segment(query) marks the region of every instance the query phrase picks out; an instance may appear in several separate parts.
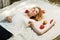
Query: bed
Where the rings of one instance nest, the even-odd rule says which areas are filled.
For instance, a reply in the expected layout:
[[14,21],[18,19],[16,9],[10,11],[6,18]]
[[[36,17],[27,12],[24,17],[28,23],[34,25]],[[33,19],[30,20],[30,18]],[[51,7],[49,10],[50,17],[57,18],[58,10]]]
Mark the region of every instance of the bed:
[[[12,6],[13,4],[8,7],[2,9],[3,12],[0,15],[3,13],[14,13],[14,12],[16,13],[16,12],[18,13],[18,12],[22,10],[19,10],[20,7],[22,8],[22,7],[30,4],[36,4],[36,5],[39,5],[39,7],[41,7],[41,8],[46,10],[46,14],[49,16],[46,16],[46,17],[53,17],[55,19],[56,23],[55,26],[51,28],[49,31],[46,32],[45,34],[41,35],[37,35],[33,30],[32,31],[30,27],[26,27],[25,23],[23,21],[21,21],[21,26],[19,26],[19,22],[17,22],[18,20],[15,20],[16,18],[13,19],[14,20],[14,22],[11,23],[4,22],[2,21],[2,22],[0,22],[0,25],[3,25],[4,28],[6,28],[7,30],[10,31],[11,33],[13,33],[14,36],[7,40],[53,40],[55,37],[57,37],[58,35],[60,35],[60,31],[59,30],[60,30],[60,19],[59,18],[60,17],[60,7],[51,4],[49,2],[44,2],[44,1],[37,1],[35,0],[35,1],[25,1],[21,3],[19,2],[16,3],[18,5]],[[15,21],[17,22],[16,24],[18,25],[15,25]],[[16,11],[19,10],[18,12]],[[2,20],[1,17],[0,18]],[[3,16],[2,18],[4,18]],[[24,23],[24,25],[22,23]],[[16,17],[18,18],[17,16]],[[20,19],[19,19],[20,20]],[[18,24],[17,23],[18,23]],[[17,26],[17,27],[16,27]]]

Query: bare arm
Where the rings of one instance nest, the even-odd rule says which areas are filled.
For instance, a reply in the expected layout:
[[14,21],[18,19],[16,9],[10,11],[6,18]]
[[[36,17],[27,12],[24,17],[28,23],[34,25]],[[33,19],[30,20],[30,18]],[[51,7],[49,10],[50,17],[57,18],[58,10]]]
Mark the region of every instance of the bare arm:
[[32,22],[29,22],[30,25],[36,33],[41,34],[43,34],[53,27],[55,23],[55,21],[54,21],[48,26],[50,27],[45,27],[44,29],[40,29],[35,26],[34,25]]
[[42,34],[43,34],[49,30],[55,25],[55,21],[53,21],[52,24],[51,24],[47,27],[45,27],[45,29],[41,31],[39,31],[41,35]]

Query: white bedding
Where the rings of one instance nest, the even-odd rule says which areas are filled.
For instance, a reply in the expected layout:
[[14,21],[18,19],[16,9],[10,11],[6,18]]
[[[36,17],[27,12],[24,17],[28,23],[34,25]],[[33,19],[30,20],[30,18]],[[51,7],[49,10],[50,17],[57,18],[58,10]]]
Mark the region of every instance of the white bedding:
[[[19,4],[17,5],[16,6],[10,9],[8,9],[3,12],[4,15],[5,15],[5,18],[6,16],[9,16],[4,14],[4,13],[16,13],[16,16],[15,15],[13,19],[14,21],[12,23],[7,23],[7,22],[0,22],[1,25],[3,25],[5,29],[5,28],[11,32],[15,35],[8,40],[51,40],[56,37],[56,36],[60,34],[60,31],[59,31],[60,30],[60,25],[59,24],[60,24],[60,19],[59,18],[60,17],[60,7],[57,7],[58,6],[52,5],[50,3],[47,2],[43,2],[43,1],[32,1],[31,3],[30,1],[26,1]],[[31,30],[31,28],[27,27],[26,23],[24,23],[23,19],[22,19],[23,17],[21,18],[22,15],[19,16],[17,15],[19,12],[21,13],[23,11],[20,10],[20,8],[23,8],[23,7],[28,8],[31,7],[31,6],[28,7],[27,5],[34,4],[34,5],[36,4],[39,5],[41,8],[46,10],[46,14],[45,17],[47,17],[47,19],[53,17],[55,19],[56,22],[56,25],[53,27],[47,32],[45,34],[42,35],[38,35],[35,32],[33,32],[33,30]],[[4,16],[2,20],[4,19]],[[15,17],[17,17],[15,18]],[[16,18],[18,18],[16,19]],[[17,20],[17,19],[19,19]],[[26,6],[26,7],[25,6]],[[24,11],[24,10],[23,10]],[[47,15],[47,16],[46,16]],[[0,18],[1,19],[1,18]],[[27,21],[27,20],[26,21]],[[21,25],[20,25],[21,24]]]

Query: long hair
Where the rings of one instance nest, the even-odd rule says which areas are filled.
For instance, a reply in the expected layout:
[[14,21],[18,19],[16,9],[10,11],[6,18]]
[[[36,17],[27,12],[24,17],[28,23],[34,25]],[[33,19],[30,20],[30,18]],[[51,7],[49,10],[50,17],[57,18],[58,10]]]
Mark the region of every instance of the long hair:
[[39,13],[35,16],[31,17],[31,19],[33,19],[37,21],[41,20],[43,17],[43,13],[42,15],[41,8],[39,7],[34,7],[39,9]]

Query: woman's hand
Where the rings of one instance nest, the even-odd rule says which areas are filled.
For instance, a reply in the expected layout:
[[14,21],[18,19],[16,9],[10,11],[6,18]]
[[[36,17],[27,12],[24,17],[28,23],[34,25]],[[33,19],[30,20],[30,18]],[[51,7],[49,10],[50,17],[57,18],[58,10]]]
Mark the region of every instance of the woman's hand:
[[28,26],[31,27],[33,26],[33,22],[29,21]]

